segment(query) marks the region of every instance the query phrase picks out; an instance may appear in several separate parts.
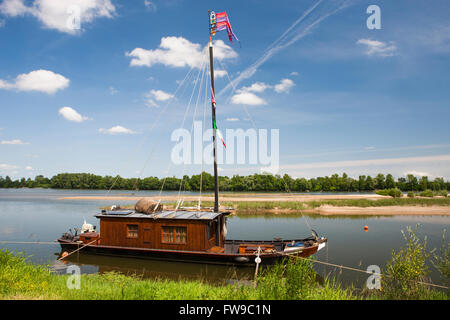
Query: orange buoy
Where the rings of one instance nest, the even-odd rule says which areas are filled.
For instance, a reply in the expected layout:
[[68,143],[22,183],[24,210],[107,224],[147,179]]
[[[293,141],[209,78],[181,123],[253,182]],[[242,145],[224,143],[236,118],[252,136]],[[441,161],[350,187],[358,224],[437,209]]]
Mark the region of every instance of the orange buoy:
[[368,232],[369,229],[368,226],[364,226],[364,231],[367,232]]

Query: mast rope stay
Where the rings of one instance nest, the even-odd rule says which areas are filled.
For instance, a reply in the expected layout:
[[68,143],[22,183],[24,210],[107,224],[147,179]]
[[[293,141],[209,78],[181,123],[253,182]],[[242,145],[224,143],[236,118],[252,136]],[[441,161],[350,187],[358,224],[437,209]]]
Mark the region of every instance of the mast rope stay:
[[[194,93],[197,86],[198,80],[199,79],[202,68],[200,68],[197,74],[197,76],[194,82],[194,86],[188,103],[185,110],[182,122],[180,127],[183,128],[184,126],[185,121],[187,117],[188,112],[190,109],[191,104]],[[163,180],[158,197],[159,197],[159,201],[161,201],[161,196],[170,171],[172,166],[172,161],[169,161],[166,176]],[[157,208],[155,205],[154,212],[155,212]],[[203,61],[202,64],[203,66]]]
[[[192,138],[192,133],[194,129],[194,126],[197,113],[197,110],[200,98],[202,88],[202,84],[206,70],[206,62],[205,60],[202,66],[202,73],[200,83],[199,81],[198,92],[197,97],[194,109],[194,113],[192,119],[192,125],[190,130],[190,134]],[[180,185],[178,193],[178,198],[182,198],[181,197],[181,191],[183,184],[184,186],[184,190],[185,192],[186,187],[186,183],[184,177],[184,173],[186,168],[186,164],[187,163],[183,162],[183,167],[181,177]],[[180,199],[180,204],[175,208],[175,212],[178,208],[184,202],[184,198]],[[195,91],[195,86],[193,91]],[[184,196],[184,192],[183,192],[183,196]]]
[[[301,208],[298,208],[298,209],[308,228],[313,236],[316,237],[316,235],[309,222],[305,215],[303,213]],[[252,116],[251,116],[246,107],[244,104],[241,104],[249,118],[252,124],[255,131],[256,132],[258,132],[257,128]],[[235,87],[222,63],[218,60],[221,67],[225,72],[229,82],[232,87],[234,93],[236,91],[236,87]],[[284,183],[286,191],[291,195],[292,195],[292,193],[286,181],[281,177],[281,179]]]
[[[159,113],[153,124],[149,129],[148,134],[137,149],[135,149],[135,153],[137,153],[149,138],[152,131],[158,122],[161,116],[167,111],[168,107],[175,98],[178,92],[185,83],[187,79],[191,77],[192,73],[191,73],[194,68],[195,67],[191,67],[191,68],[186,74],[184,78],[178,85],[173,95],[174,97],[166,103],[164,107]],[[131,190],[134,190],[138,181],[150,159],[154,150],[157,147],[155,142],[155,146],[146,161],[143,168],[141,170],[139,176],[136,180]],[[116,184],[119,178],[119,175],[117,175],[114,180],[107,192],[106,195],[108,195]],[[158,140],[161,138],[162,133],[159,134]],[[130,157],[130,159],[134,159],[134,157]]]

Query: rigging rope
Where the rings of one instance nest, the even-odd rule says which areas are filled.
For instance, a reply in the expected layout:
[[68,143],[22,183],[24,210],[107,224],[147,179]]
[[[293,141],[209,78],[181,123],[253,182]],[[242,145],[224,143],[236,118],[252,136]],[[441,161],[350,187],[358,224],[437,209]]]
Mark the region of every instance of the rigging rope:
[[[190,132],[191,137],[192,137],[192,133],[194,129],[194,125],[197,112],[197,109],[200,98],[202,88],[202,84],[206,70],[206,60],[205,63],[202,67],[202,74],[200,82],[198,88],[199,88],[193,115],[192,120],[192,124]],[[183,162],[183,169],[182,171],[180,185],[178,195],[178,199],[179,197],[180,199],[182,186],[184,185],[184,191],[186,187],[186,183],[184,178],[184,174],[186,166],[186,162]],[[180,207],[183,201],[184,203],[184,198],[180,200]],[[178,205],[176,209],[175,207],[175,212],[178,208]]]
[[[173,98],[167,102],[163,109],[161,110],[150,129],[147,136],[146,137],[140,145],[135,151],[135,153],[137,153],[145,143],[148,139],[150,136],[150,134],[158,122],[159,118],[164,114],[171,102],[175,100],[176,95],[179,90],[184,84],[188,78],[189,77],[191,76],[191,73],[194,68],[195,67],[191,67],[191,68],[186,74],[184,78],[178,85],[173,95]],[[114,180],[113,182],[108,190],[106,195],[109,195],[110,192],[117,182],[119,177],[119,175],[117,175]],[[151,154],[150,155],[145,164],[143,169],[141,170],[140,174],[133,187],[132,190],[135,188],[136,184],[139,179],[149,160],[150,160]],[[133,160],[134,157],[129,158]]]
[[[236,92],[236,88],[231,80],[222,63],[218,60],[221,67],[225,72],[232,88],[233,89],[232,93]],[[255,132],[258,132],[255,122],[254,122],[252,117],[243,103],[242,105],[248,116],[255,130]],[[315,236],[311,227],[306,217],[303,213],[301,209],[299,207],[299,211],[311,233]],[[292,192],[291,192],[289,187],[286,182],[283,178],[280,179],[284,182],[286,191],[292,196]],[[228,102],[230,98],[226,101]]]
[[[202,152],[201,163],[200,184],[199,189],[199,195],[198,208],[200,211],[201,207],[202,187],[203,179],[202,180],[203,175],[204,154],[203,153],[203,137],[201,142],[202,146],[202,149],[201,147]],[[203,122],[203,132],[205,132],[206,126],[206,121],[207,101],[207,90],[208,86],[209,74],[207,73],[205,81],[205,96],[204,103]]]
[[[194,87],[191,94],[188,105],[187,106],[184,115],[181,125],[181,129],[182,128],[184,127],[184,123],[186,119],[188,112],[190,109],[192,98],[194,93],[197,86],[198,81],[203,67],[201,68],[200,68],[197,74],[197,76],[194,82]],[[169,161],[169,163],[166,176],[163,180],[160,191],[158,196],[161,197],[162,192],[167,179],[172,165],[172,161]],[[206,64],[206,56],[205,54],[204,59],[202,62],[202,67],[205,62]],[[157,207],[155,207],[154,211],[155,211]]]

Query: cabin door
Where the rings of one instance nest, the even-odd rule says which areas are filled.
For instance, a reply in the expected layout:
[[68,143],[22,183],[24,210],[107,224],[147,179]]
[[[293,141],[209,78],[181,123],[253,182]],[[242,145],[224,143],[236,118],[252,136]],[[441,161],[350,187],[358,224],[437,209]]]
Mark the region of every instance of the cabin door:
[[151,225],[149,224],[143,224],[143,244],[144,246],[152,244],[151,243]]

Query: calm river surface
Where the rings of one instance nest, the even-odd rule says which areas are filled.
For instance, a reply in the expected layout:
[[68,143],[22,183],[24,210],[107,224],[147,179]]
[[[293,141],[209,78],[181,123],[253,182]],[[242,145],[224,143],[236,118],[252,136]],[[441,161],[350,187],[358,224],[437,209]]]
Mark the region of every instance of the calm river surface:
[[[99,212],[99,207],[115,204],[130,204],[130,201],[90,200],[61,200],[60,197],[83,195],[106,195],[106,191],[23,189],[0,189],[0,244],[0,248],[22,251],[31,256],[33,262],[43,264],[54,264],[61,252],[58,244],[6,244],[1,241],[53,241],[70,228],[76,227],[80,229],[84,219],[88,222],[98,226],[98,221],[93,215]],[[318,260],[366,270],[369,265],[377,265],[382,268],[391,257],[392,251],[404,245],[401,231],[420,222],[419,237],[427,236],[428,248],[440,248],[441,244],[442,231],[450,228],[450,217],[442,216],[414,216],[372,217],[327,216],[307,215],[308,222],[318,234],[329,239],[328,248],[324,248],[316,256]],[[254,268],[232,268],[198,264],[165,262],[125,258],[103,257],[80,253],[72,255],[67,263],[80,265],[83,273],[91,273],[111,271],[142,274],[147,277],[182,278],[199,278],[214,282],[253,277]],[[245,215],[228,218],[228,239],[270,240],[275,237],[288,238],[308,237],[310,234],[303,217],[298,215],[281,216],[277,215]],[[329,267],[325,269],[318,265],[316,270],[321,276],[326,272],[334,272],[344,283],[353,283],[357,286],[363,286],[368,275],[351,271],[340,271]],[[109,195],[131,195],[130,191],[112,191]],[[431,277],[434,283],[440,283],[439,274],[432,272]],[[135,192],[135,194],[150,195],[158,192]],[[369,228],[369,233],[362,230],[366,224]]]

